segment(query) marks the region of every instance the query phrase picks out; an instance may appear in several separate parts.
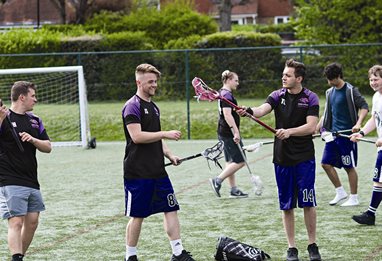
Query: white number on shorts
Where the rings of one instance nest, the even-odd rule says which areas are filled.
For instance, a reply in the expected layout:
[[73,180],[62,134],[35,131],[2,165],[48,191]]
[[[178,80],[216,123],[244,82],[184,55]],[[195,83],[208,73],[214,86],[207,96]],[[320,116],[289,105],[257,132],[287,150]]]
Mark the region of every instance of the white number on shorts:
[[309,191],[306,189],[304,189],[303,192],[303,202],[314,202],[314,194],[313,189],[310,189]]
[[344,156],[340,157],[342,158],[342,162],[344,166],[345,164],[347,166],[351,164],[351,160],[350,156],[346,155],[348,156]]
[[176,200],[175,194],[168,194],[167,198],[168,200],[168,204],[170,207],[174,207],[174,206],[178,205],[177,198]]

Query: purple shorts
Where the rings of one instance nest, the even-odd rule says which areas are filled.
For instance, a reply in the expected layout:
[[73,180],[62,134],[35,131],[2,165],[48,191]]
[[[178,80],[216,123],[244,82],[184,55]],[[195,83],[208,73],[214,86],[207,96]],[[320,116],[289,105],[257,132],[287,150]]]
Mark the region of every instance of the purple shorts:
[[165,212],[170,212],[179,210],[179,206],[170,180],[168,176],[156,179],[124,179],[125,201],[125,215],[132,217],[140,217],[144,218],[156,213]]
[[357,149],[357,143],[350,141],[349,138],[343,137],[337,137],[334,141],[326,143],[325,146],[321,163],[331,165],[338,168],[353,168],[357,166],[357,158],[358,154]]
[[313,207],[317,206],[315,192],[315,170],[316,166],[314,158],[313,160],[304,161],[294,166],[283,166],[276,164],[274,164],[275,173],[278,191],[280,210],[287,210],[291,209],[296,208],[298,202],[298,207],[302,208],[305,207]]

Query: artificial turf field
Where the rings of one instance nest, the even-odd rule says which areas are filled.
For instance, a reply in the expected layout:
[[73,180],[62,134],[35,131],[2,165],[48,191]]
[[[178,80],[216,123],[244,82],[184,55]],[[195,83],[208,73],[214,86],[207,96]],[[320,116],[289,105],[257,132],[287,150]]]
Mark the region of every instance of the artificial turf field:
[[[127,218],[123,216],[124,206],[122,167],[124,143],[115,143],[98,143],[95,150],[86,150],[76,147],[69,148],[55,147],[51,154],[38,153],[40,183],[47,210],[41,214],[40,224],[25,261],[58,260],[62,261],[123,260],[125,250],[124,237]],[[179,212],[183,243],[186,249],[192,253],[195,260],[204,261],[214,260],[215,247],[219,236],[224,235],[264,250],[275,260],[285,260],[287,245],[278,204],[272,161],[272,145],[264,145],[257,153],[247,153],[250,166],[255,174],[260,175],[265,185],[263,196],[256,196],[252,191],[247,168],[243,168],[237,174],[238,187],[251,194],[247,199],[230,199],[227,181],[223,183],[221,198],[217,198],[211,189],[207,179],[219,174],[219,169],[210,163],[211,170],[203,157],[183,162],[180,166],[168,166],[167,170],[172,180],[181,208]],[[351,216],[367,209],[370,200],[372,185],[371,179],[376,155],[375,145],[361,142],[359,146],[359,161],[358,165],[360,206],[352,207],[329,206],[328,202],[334,197],[334,189],[318,163],[317,168],[316,191],[318,205],[317,210],[317,241],[323,260],[382,260],[382,242],[380,238],[382,227],[382,220],[377,213],[376,226],[361,226],[351,220]],[[162,261],[170,259],[171,249],[164,231],[161,213],[145,219],[138,247],[138,256],[140,261]],[[206,140],[190,141],[182,140],[177,142],[167,141],[174,153],[182,157],[193,155],[215,144],[217,140]],[[301,260],[308,260],[306,232],[301,208],[296,209],[296,238]],[[7,230],[6,221],[2,221],[0,228],[0,260],[10,260],[6,242]],[[316,161],[320,162],[324,143],[319,139],[315,139],[316,151]],[[345,188],[349,192],[346,173],[341,169],[340,176]],[[244,140],[245,145],[270,139]]]

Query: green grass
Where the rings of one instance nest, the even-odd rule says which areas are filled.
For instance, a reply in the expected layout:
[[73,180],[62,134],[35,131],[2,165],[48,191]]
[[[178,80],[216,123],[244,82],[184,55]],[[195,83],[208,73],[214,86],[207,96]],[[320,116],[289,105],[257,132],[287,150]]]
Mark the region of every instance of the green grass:
[[[125,252],[124,233],[128,218],[123,216],[124,206],[122,167],[124,144],[120,143],[98,143],[96,150],[84,150],[80,148],[54,148],[51,154],[38,153],[40,183],[47,210],[41,214],[40,224],[26,260],[30,261],[53,260],[71,261],[86,260],[122,261]],[[284,260],[287,246],[281,220],[281,212],[278,208],[278,203],[272,162],[272,145],[264,145],[258,153],[248,153],[249,164],[254,173],[261,176],[265,184],[264,194],[259,197],[251,193],[251,185],[246,168],[241,169],[237,175],[238,186],[251,195],[246,199],[229,199],[227,182],[222,183],[222,198],[218,198],[213,194],[207,179],[218,174],[220,170],[211,165],[210,171],[204,158],[199,158],[185,162],[179,167],[171,166],[167,168],[173,183],[181,208],[179,212],[183,243],[198,261],[212,261],[215,251],[216,241],[219,236],[225,235],[262,249],[271,255],[272,260]],[[378,215],[375,227],[360,226],[351,220],[351,216],[367,209],[370,198],[372,186],[371,178],[377,149],[371,144],[359,143],[359,188],[360,206],[347,208],[327,205],[334,195],[334,189],[318,163],[316,188],[318,207],[317,241],[324,260],[382,260],[382,246],[380,239],[382,220]],[[171,250],[162,225],[162,214],[157,214],[145,220],[138,248],[140,261],[160,261],[169,260]],[[169,147],[180,156],[189,156],[215,144],[217,140],[181,141],[168,143]],[[302,260],[308,260],[306,248],[307,238],[301,209],[296,209],[296,238]],[[0,261],[9,260],[9,254],[6,243],[6,220],[0,227]],[[315,139],[317,163],[321,158],[324,143],[319,139]],[[349,191],[345,172],[340,170],[340,177],[346,190]],[[245,144],[253,143],[259,140],[245,140]]]

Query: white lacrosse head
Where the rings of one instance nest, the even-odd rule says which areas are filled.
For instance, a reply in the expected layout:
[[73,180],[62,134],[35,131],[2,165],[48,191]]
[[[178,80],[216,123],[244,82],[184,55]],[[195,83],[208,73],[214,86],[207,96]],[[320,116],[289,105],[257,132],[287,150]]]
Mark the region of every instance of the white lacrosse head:
[[261,179],[258,175],[252,175],[251,179],[251,183],[252,182],[254,186],[254,190],[255,194],[259,196],[262,195],[262,194],[264,187],[263,183]]
[[326,143],[334,141],[334,137],[332,133],[327,131],[325,131],[321,133],[321,137]]
[[243,145],[243,150],[250,152],[258,152],[260,148],[260,146],[261,148],[263,144],[262,142],[258,142],[258,143],[248,145],[244,146]]

